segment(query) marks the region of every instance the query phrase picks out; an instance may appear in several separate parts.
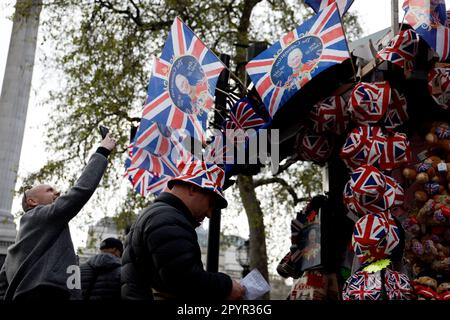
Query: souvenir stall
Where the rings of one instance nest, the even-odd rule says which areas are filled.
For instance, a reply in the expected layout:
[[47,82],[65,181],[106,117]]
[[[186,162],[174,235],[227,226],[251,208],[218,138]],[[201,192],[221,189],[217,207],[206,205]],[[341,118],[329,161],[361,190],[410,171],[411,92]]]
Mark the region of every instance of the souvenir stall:
[[[356,67],[357,80],[350,84],[344,80],[354,70],[344,63],[335,67],[341,70],[328,70],[310,81],[274,116],[272,127],[281,129],[281,153],[292,159],[310,161],[323,166],[327,173],[329,186],[326,194],[316,197],[291,221],[291,247],[276,269],[281,276],[295,279],[289,299],[312,300],[332,299],[355,300],[408,300],[417,299],[448,300],[450,284],[450,122],[450,65],[442,62],[448,59],[448,43],[441,44],[440,32],[448,32],[446,17],[439,21],[440,4],[428,11],[429,17],[438,27],[423,28],[423,7],[418,7],[414,1],[409,1],[409,6],[404,6],[406,17],[395,36],[390,29],[358,41],[358,45],[351,47],[352,61]],[[311,260],[309,229],[320,229],[319,247],[315,249],[315,259]]]
[[[280,276],[295,279],[289,300],[320,300],[324,299],[365,300],[424,299],[447,300],[450,281],[450,66],[450,42],[444,1],[409,0],[404,3],[405,21],[348,45],[341,19],[353,1],[339,1],[326,6],[313,6],[318,1],[306,1],[316,13],[267,49],[254,47],[246,67],[251,84],[248,88],[235,77],[237,93],[229,88],[228,78],[233,76],[224,57],[220,61],[178,17],[170,31],[184,36],[170,34],[160,57],[155,62],[140,125],[131,143],[126,175],[141,195],[161,192],[173,177],[206,173],[211,187],[219,193],[233,183],[232,177],[239,173],[256,174],[264,161],[259,158],[259,164],[237,164],[233,152],[230,160],[223,142],[231,137],[233,148],[248,148],[252,139],[269,139],[260,135],[263,129],[277,129],[279,134],[278,158],[287,162],[309,161],[322,166],[327,178],[324,194],[316,196],[291,220],[291,245],[277,269]],[[210,225],[210,245],[208,253],[208,270],[217,272],[220,223],[220,214],[215,214]],[[214,104],[219,117],[214,122],[220,133],[207,140],[208,113]],[[184,145],[195,140],[204,148],[199,154]],[[247,152],[247,161],[256,155]],[[181,45],[187,50],[173,51]]]

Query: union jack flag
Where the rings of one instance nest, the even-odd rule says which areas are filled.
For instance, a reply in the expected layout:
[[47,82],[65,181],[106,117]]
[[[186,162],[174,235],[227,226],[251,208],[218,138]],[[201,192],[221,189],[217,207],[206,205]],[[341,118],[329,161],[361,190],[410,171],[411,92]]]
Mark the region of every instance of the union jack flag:
[[311,112],[311,119],[313,123],[313,130],[319,133],[330,132],[337,134],[341,134],[345,131],[349,121],[349,117],[346,104],[344,100],[341,96],[331,96],[321,101],[314,106]]
[[181,20],[176,17],[160,57],[155,59],[149,84],[147,102],[144,108],[142,118],[155,121],[174,129],[185,129],[192,136],[198,140],[204,142],[208,112],[213,108],[215,89],[218,77],[225,66]]
[[370,273],[363,271],[356,271],[351,277],[347,279],[344,285],[342,294],[343,300],[380,300],[381,296],[381,281],[380,270],[375,273]]
[[327,7],[334,3],[336,3],[338,7],[341,17],[345,14],[352,4],[354,0],[305,0],[305,4],[309,5],[314,11],[316,13],[318,13],[323,10]]
[[429,15],[429,19],[435,22],[438,22],[443,25],[447,25],[448,19],[446,9],[445,0],[405,0],[402,7],[406,14],[410,9],[413,10],[421,9],[423,11],[428,15]]
[[292,31],[285,35],[277,42],[248,63],[246,68],[271,117],[299,90],[314,77],[331,66],[341,63],[350,57],[344,32],[336,4],[332,4],[315,16],[309,19]]
[[167,186],[167,182],[169,181],[171,177],[165,176],[157,176],[148,171],[144,169],[136,168],[129,168],[126,173],[136,192],[140,194],[144,197],[151,193],[152,194],[159,195],[159,193],[165,190]]
[[231,120],[231,124],[227,125],[231,129],[243,129],[241,130],[253,129],[257,130],[261,127],[266,123],[255,111],[248,98],[243,98],[236,102],[231,109],[229,116]]
[[445,110],[450,110],[450,68],[434,68],[429,71],[428,77],[428,88],[429,92],[437,104],[439,106]]
[[450,127],[438,126],[435,130],[435,134],[437,135],[438,139],[449,139],[450,137]]
[[390,40],[389,44],[377,53],[377,58],[388,61],[401,67],[410,72],[413,68],[412,61],[416,55],[418,49],[419,39],[416,32],[410,29],[402,31],[397,35]]
[[391,101],[391,87],[387,81],[382,82],[366,83],[362,82],[355,86],[351,95],[349,110],[351,117],[354,121],[360,124],[369,124],[378,122],[385,114]]
[[435,51],[442,62],[448,59],[450,55],[450,30],[447,26],[447,20],[445,4],[443,0],[438,1],[432,0],[409,0],[405,6],[406,12],[405,19],[417,33],[420,37],[424,39],[431,49]]
[[383,154],[380,160],[379,165],[382,170],[391,170],[407,164],[411,162],[412,158],[412,153],[409,142],[405,134],[396,132],[392,135],[387,137]]
[[438,194],[439,192],[440,187],[439,183],[435,182],[428,182],[424,184],[424,189],[427,193],[427,194],[431,196],[434,195]]
[[203,153],[203,160],[208,163],[214,163],[218,165],[233,163],[234,155],[227,151],[230,150],[230,146],[228,145],[224,134],[221,132],[218,134],[214,135],[212,139],[205,149]]
[[388,107],[385,117],[383,120],[384,127],[389,131],[391,131],[397,127],[403,124],[408,120],[407,107],[407,102],[405,96],[395,89],[392,89],[392,99],[391,103]]
[[170,177],[164,176],[159,176],[152,173],[147,170],[135,167],[131,167],[134,145],[134,140],[133,143],[129,145],[128,150],[128,154],[127,158],[125,162],[125,175],[132,184],[135,191],[145,197],[150,193],[157,195],[166,188],[168,180],[170,179]]

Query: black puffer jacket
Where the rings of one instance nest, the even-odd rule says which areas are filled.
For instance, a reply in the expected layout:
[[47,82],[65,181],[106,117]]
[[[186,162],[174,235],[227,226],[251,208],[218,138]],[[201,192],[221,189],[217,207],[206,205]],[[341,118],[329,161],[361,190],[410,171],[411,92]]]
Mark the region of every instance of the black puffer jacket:
[[105,300],[120,299],[121,297],[120,289],[121,283],[120,279],[121,273],[121,260],[117,257],[108,253],[101,253],[92,257],[85,263],[80,266],[81,276],[81,282],[83,299],[88,300]]
[[133,225],[127,237],[123,258],[122,277],[122,299],[152,299],[152,288],[178,299],[201,300],[216,300],[225,299],[231,291],[232,282],[230,277],[222,273],[213,273],[205,271],[201,259],[201,253],[195,229],[199,224],[195,220],[186,206],[179,198],[169,193],[162,193],[149,208],[142,211]]

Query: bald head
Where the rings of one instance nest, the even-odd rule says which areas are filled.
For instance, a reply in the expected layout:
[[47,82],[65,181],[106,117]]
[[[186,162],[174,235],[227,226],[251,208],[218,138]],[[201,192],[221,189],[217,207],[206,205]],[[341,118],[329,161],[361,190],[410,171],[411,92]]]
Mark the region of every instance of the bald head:
[[59,196],[61,194],[55,188],[49,185],[45,184],[41,184],[34,187],[30,189],[25,191],[22,200],[22,207],[25,212],[39,205],[45,205],[53,203]]

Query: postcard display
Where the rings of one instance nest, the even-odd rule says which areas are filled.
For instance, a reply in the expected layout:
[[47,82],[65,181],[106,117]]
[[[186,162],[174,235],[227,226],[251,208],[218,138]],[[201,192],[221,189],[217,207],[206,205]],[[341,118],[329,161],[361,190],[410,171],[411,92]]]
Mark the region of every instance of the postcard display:
[[[327,198],[314,199],[292,220],[291,231],[292,246],[278,266],[277,272],[284,277],[294,277],[295,281],[288,299],[399,300],[425,299],[446,300],[450,297],[450,64],[442,63],[416,34],[407,26],[395,37],[382,39],[376,45],[375,66],[350,89],[322,100],[312,107],[308,124],[298,132],[296,151],[301,159],[322,165],[328,161],[333,151],[345,165],[349,179],[341,192],[345,211],[354,224],[345,259],[341,257],[341,265],[347,264],[349,273],[344,274],[329,271],[326,250],[334,240],[326,234],[330,229],[319,225],[325,214],[323,206]],[[411,54],[395,60],[388,53],[391,48],[406,47]]]

